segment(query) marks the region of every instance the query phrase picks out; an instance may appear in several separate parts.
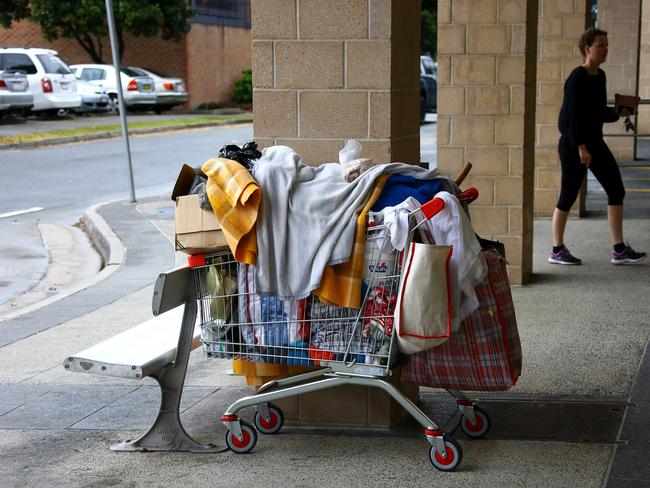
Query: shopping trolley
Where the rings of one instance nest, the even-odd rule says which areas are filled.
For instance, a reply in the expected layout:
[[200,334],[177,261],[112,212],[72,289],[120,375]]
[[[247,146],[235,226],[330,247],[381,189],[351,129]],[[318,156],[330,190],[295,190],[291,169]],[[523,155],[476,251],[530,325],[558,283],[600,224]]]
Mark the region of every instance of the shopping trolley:
[[[401,269],[400,253],[393,249],[387,227],[370,223],[367,230],[364,272],[362,279],[362,306],[358,309],[337,307],[324,303],[313,295],[301,300],[288,301],[256,294],[254,286],[254,268],[238,263],[229,252],[191,257],[196,295],[199,302],[203,353],[210,358],[233,359],[301,366],[312,366],[318,369],[289,377],[270,381],[260,387],[255,394],[244,397],[234,402],[220,418],[227,428],[226,444],[234,453],[246,453],[253,449],[257,441],[257,432],[276,435],[284,424],[284,413],[271,401],[342,385],[372,386],[384,390],[418,422],[424,427],[425,438],[431,444],[429,459],[436,468],[443,471],[453,471],[462,461],[462,447],[392,384],[385,380],[398,357],[394,319]],[[457,399],[462,418],[460,427],[472,437],[482,436],[489,428],[488,416],[460,391],[449,390]],[[445,206],[443,199],[435,198],[411,214],[409,239],[414,238],[419,225],[414,213],[421,212],[428,220]],[[257,406],[253,426],[239,418],[238,413],[242,408]],[[461,199],[472,201],[478,194],[473,188],[459,195]]]

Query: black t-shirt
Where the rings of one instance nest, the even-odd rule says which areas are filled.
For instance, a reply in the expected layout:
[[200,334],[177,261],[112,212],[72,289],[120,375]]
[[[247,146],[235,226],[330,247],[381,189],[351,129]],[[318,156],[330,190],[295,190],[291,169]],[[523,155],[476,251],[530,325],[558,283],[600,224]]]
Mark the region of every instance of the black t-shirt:
[[564,97],[559,116],[558,127],[562,135],[568,138],[571,144],[576,147],[581,144],[586,144],[602,140],[603,136],[602,128],[604,123],[618,121],[618,116],[612,108],[606,106],[607,101],[606,86],[606,77],[604,71],[599,69],[597,75],[590,75],[584,67],[580,66],[573,70],[567,79],[564,86]]

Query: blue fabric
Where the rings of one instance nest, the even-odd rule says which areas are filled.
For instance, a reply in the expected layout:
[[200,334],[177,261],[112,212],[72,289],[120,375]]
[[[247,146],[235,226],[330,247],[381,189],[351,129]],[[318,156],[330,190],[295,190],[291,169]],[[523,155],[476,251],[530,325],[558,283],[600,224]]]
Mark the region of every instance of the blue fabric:
[[435,194],[444,189],[444,179],[440,178],[425,180],[419,180],[409,176],[401,175],[392,175],[386,182],[383,190],[379,198],[373,206],[372,211],[380,211],[384,208],[390,206],[395,206],[401,203],[409,197],[414,197],[420,204],[424,204],[433,198]]

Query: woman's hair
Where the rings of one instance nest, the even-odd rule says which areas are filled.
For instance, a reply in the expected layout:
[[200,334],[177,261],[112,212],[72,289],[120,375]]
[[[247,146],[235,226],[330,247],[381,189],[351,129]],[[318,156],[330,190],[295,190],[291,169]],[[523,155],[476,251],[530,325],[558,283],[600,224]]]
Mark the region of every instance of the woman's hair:
[[579,49],[583,56],[586,56],[586,47],[592,46],[598,36],[607,36],[608,33],[606,31],[595,28],[588,28],[582,35],[579,42]]

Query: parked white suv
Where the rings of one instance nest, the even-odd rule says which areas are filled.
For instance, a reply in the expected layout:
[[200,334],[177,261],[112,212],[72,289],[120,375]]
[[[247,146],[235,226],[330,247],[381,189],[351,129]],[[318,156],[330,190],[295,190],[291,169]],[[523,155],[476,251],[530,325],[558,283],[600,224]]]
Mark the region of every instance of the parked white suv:
[[49,112],[56,113],[62,110],[73,109],[81,105],[81,99],[76,90],[76,79],[68,67],[59,57],[56,51],[38,48],[0,48],[0,70],[20,71],[26,74],[29,84],[29,89],[33,96],[33,103],[32,112]]
[[[123,66],[120,70],[120,76],[125,105],[130,109],[135,109],[154,110],[156,103],[156,97],[154,80],[148,76],[142,76],[140,72],[135,72]],[[95,85],[105,89],[110,99],[110,104],[114,110],[117,108],[117,89],[115,71],[113,65],[93,64],[79,64],[70,66],[77,78],[85,80]]]

